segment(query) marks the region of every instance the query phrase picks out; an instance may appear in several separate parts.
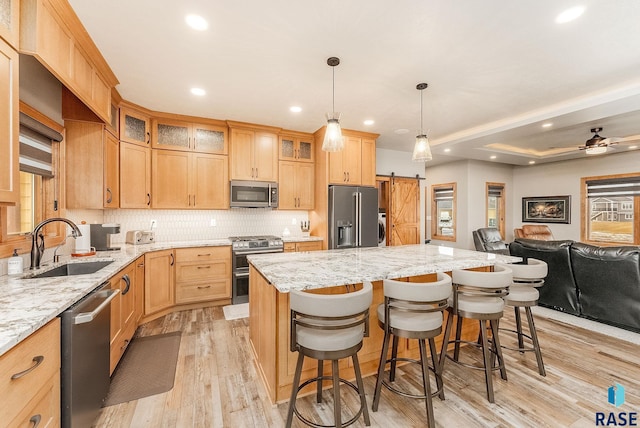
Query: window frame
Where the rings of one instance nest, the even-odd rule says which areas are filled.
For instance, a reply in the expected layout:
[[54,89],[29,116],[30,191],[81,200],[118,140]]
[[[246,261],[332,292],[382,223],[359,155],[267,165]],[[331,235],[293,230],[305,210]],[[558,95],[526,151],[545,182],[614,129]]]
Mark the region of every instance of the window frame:
[[[447,183],[435,184],[431,186],[431,199],[430,197],[431,205],[431,239],[436,240],[455,242],[457,241],[457,183],[453,182],[454,183]],[[452,210],[452,223],[453,235],[449,236],[438,234],[437,202],[435,198],[438,189],[453,189]]]
[[[36,201],[41,207],[42,219],[65,216],[64,183],[65,172],[64,167],[64,140],[58,143],[52,141],[52,165],[55,177],[42,182],[42,195],[36,195]],[[31,233],[9,236],[7,229],[7,205],[0,206],[0,258],[11,257],[15,248],[19,254],[29,253],[31,249]],[[50,248],[62,244],[66,238],[66,224],[59,222],[55,222],[45,226],[43,230],[45,237],[45,248]],[[37,110],[20,100],[20,111],[38,121],[64,135],[64,127]],[[57,200],[58,209],[54,210],[54,200]]]
[[498,218],[498,223],[496,229],[498,229],[502,239],[505,240],[506,222],[505,218],[506,200],[506,183],[490,182],[486,182],[486,188],[485,186],[486,194],[485,201],[486,205],[485,210],[485,223],[486,227],[494,227],[489,225],[489,205],[490,187],[501,187],[501,193],[498,202],[497,210],[499,215]]
[[589,203],[587,195],[587,181],[622,179],[632,177],[640,177],[640,172],[634,173],[630,173],[609,175],[584,177],[581,178],[581,201],[580,232],[581,242],[597,246],[625,246],[640,245],[640,196],[633,196],[634,200],[634,204],[633,213],[634,217],[633,224],[633,242],[592,241],[588,239],[589,235]]

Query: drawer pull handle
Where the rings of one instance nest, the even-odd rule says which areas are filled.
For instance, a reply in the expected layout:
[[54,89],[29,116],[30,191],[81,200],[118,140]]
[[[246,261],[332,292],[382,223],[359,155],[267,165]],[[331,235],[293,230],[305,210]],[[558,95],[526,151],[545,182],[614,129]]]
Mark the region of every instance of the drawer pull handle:
[[201,289],[206,289],[211,288],[211,285],[206,285],[208,286],[199,286],[196,288]]
[[18,379],[26,375],[38,367],[44,360],[44,356],[39,355],[41,356],[35,356],[32,360],[35,364],[33,365],[29,368],[21,372],[15,374],[11,376],[11,379],[14,380]]
[[196,256],[201,257],[206,257],[211,256],[211,253],[206,253],[208,254],[199,254]]
[[37,428],[40,424],[41,420],[41,416],[40,414],[36,414],[29,419],[29,422],[33,424],[33,428]]
[[212,267],[210,266],[198,266],[197,269],[209,269]]

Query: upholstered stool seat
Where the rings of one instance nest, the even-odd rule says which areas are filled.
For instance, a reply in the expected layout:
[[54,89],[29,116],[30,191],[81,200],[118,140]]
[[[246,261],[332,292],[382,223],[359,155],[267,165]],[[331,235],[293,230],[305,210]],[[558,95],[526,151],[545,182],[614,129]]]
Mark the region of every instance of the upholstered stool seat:
[[[373,411],[377,411],[383,385],[392,392],[408,397],[425,399],[428,424],[431,428],[435,426],[435,419],[433,414],[432,395],[438,395],[444,400],[444,393],[441,373],[435,345],[435,337],[441,333],[443,321],[442,311],[446,308],[448,299],[452,291],[450,277],[443,273],[438,273],[436,282],[418,283],[390,280],[383,280],[385,301],[377,309],[379,326],[385,331],[372,407]],[[400,388],[395,381],[396,364],[400,361],[420,364],[422,373],[423,394],[412,394]],[[397,357],[399,337],[419,340],[420,360]],[[434,372],[437,388],[432,394],[429,376],[430,369]],[[426,349],[426,340],[428,340],[433,368],[429,367],[428,357]],[[384,378],[386,363],[391,363],[388,380]],[[391,358],[387,359],[389,343],[393,336]]]
[[[303,416],[296,407],[297,394],[304,387],[315,382],[317,386],[316,397],[318,403],[322,403],[322,380],[331,380],[333,385],[334,415],[335,427],[344,427],[353,423],[362,415],[366,426],[370,424],[363,383],[357,353],[361,349],[364,337],[368,336],[369,320],[369,308],[372,301],[373,289],[371,283],[365,281],[361,290],[349,293],[327,295],[295,291],[290,292],[291,326],[290,348],[292,352],[298,352],[298,356],[289,404],[286,427],[291,427],[294,413],[304,424],[316,427],[325,427]],[[361,406],[357,413],[346,422],[342,422],[341,408],[340,383],[344,384],[358,393]],[[339,377],[339,359],[352,358],[357,385]],[[300,384],[302,368],[305,356],[318,360],[317,376]],[[332,360],[332,376],[323,376],[323,360]]]

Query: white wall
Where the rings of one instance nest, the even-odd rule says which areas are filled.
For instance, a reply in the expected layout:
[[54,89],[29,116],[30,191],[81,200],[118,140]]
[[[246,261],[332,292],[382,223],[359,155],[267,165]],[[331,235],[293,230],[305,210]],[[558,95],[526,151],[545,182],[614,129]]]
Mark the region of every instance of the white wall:
[[[412,152],[396,151],[376,148],[376,175],[390,175],[394,172],[396,176],[411,177],[418,175],[423,178],[425,177],[425,163],[412,161]],[[426,180],[420,180],[420,242],[423,242],[426,235],[424,217],[425,219],[425,208],[424,191],[426,184]]]
[[548,224],[553,234],[556,239],[565,239],[580,240],[580,179],[583,177],[640,172],[640,151],[632,151],[627,153],[620,153],[603,156],[586,157],[582,159],[540,165],[528,167],[514,167],[513,174],[513,187],[514,191],[512,208],[513,227],[520,227],[522,223],[522,209],[521,205],[522,197],[543,196],[554,196],[571,195],[571,224]]

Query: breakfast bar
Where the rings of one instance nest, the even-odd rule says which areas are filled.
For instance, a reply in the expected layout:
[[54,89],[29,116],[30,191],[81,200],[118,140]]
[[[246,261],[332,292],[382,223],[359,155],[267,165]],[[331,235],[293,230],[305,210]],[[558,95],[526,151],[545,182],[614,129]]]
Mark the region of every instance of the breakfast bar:
[[[377,326],[376,306],[383,301],[382,279],[399,279],[411,282],[425,282],[434,281],[436,272],[450,272],[455,269],[490,270],[495,263],[517,263],[521,258],[433,245],[408,245],[404,246],[360,248],[293,253],[249,255],[250,271],[249,302],[250,307],[249,328],[250,340],[259,372],[272,402],[282,402],[289,398],[295,367],[297,355],[289,350],[290,325],[289,292],[293,290],[302,290],[330,294],[347,292],[351,289],[355,289],[365,281],[371,281],[374,286],[373,302],[370,311],[370,336],[364,340],[363,347],[358,354],[363,375],[376,373],[384,331]],[[417,346],[400,343],[398,355],[414,359],[419,353]],[[314,377],[316,370],[315,361],[308,359],[303,367],[302,380]],[[464,325],[463,336],[474,341],[478,333],[477,323]],[[354,378],[353,370],[348,361],[343,359],[340,366],[341,377]]]

